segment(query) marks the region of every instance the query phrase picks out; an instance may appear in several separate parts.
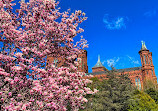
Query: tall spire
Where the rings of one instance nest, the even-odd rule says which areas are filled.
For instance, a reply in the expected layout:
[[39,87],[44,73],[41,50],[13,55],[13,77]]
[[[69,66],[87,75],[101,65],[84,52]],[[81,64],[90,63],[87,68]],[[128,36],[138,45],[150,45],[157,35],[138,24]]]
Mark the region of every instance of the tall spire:
[[98,60],[95,66],[93,67],[104,67],[101,62],[100,59],[100,55],[98,55]]
[[144,41],[141,41],[142,45],[141,51],[142,50],[147,50],[146,46]]
[[98,62],[100,62],[100,55],[98,55]]

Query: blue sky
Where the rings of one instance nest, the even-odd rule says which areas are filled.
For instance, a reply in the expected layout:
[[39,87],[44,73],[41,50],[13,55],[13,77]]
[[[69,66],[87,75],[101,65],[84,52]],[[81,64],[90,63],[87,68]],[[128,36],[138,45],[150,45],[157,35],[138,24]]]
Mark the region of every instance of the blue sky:
[[89,72],[92,72],[92,67],[97,63],[98,54],[100,54],[101,60],[105,67],[109,69],[110,64],[114,64],[117,69],[133,67],[141,66],[140,56],[139,56],[138,52],[141,48],[141,40],[145,41],[147,47],[153,54],[153,63],[155,67],[155,71],[157,76],[158,76],[158,23],[158,1],[156,0],[100,0],[60,0],[61,11],[67,10],[69,7],[73,13],[76,10],[81,10],[85,12],[88,19],[81,24],[80,27],[84,28],[85,31],[82,34],[85,39],[88,40],[89,46],[86,50],[88,51],[88,62]]

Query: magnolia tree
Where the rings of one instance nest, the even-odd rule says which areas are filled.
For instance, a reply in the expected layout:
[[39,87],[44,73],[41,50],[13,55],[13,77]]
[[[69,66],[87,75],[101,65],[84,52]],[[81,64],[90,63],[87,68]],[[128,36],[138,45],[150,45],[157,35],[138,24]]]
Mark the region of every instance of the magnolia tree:
[[[10,110],[8,111],[17,110],[15,111],[22,110],[26,111],[33,110],[52,110],[64,111],[67,110],[79,110],[79,108],[83,108],[84,104],[88,100],[84,98],[86,94],[93,94],[95,93],[85,86],[91,81],[83,78],[84,73],[78,72],[76,67],[78,63],[74,60],[81,51],[78,49],[82,48],[87,47],[87,41],[83,38],[78,42],[74,43],[73,39],[79,33],[83,32],[83,29],[77,26],[85,20],[86,20],[85,14],[80,11],[76,11],[71,14],[69,10],[61,13],[57,7],[59,3],[54,0],[31,0],[25,3],[25,1],[20,1],[20,8],[15,11],[12,8],[16,5],[13,0],[0,0],[0,41],[2,46],[0,54],[0,106],[1,110]],[[46,60],[47,56],[51,56],[57,58],[62,57],[66,66],[57,68],[53,63],[46,65]],[[26,75],[30,76],[30,79],[26,78]]]

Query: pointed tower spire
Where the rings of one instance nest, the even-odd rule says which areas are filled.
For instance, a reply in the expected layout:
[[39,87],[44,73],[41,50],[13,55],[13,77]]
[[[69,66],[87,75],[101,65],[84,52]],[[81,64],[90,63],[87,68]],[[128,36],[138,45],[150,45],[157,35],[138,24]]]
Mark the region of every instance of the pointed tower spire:
[[146,46],[144,41],[141,41],[142,45],[141,51],[142,50],[147,50]]
[[108,70],[103,66],[103,65],[100,60],[100,55],[98,55],[98,60],[96,64],[92,69],[93,72],[106,71]]
[[100,62],[100,55],[98,55],[98,62]]
[[100,59],[100,55],[98,55],[98,60],[95,66],[93,67],[104,67],[101,62]]

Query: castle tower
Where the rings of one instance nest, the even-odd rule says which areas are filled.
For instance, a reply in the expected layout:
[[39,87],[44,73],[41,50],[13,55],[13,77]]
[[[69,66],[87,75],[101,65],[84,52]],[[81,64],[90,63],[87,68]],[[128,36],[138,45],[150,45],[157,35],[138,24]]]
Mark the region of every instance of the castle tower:
[[142,47],[140,51],[139,52],[141,60],[142,68],[142,77],[143,81],[147,79],[151,79],[151,80],[155,82],[153,83],[157,83],[157,79],[155,73],[154,67],[152,59],[152,52],[148,52],[150,51],[146,48],[145,42],[141,41],[142,43]]
[[93,72],[96,72],[107,71],[107,70],[102,64],[100,60],[100,56],[98,54],[98,60],[96,64],[92,69]]
[[82,50],[82,53],[78,55],[78,59],[76,60],[79,60],[80,59],[78,67],[78,71],[81,72],[83,72],[88,73],[88,69],[87,60],[87,51],[86,50]]

